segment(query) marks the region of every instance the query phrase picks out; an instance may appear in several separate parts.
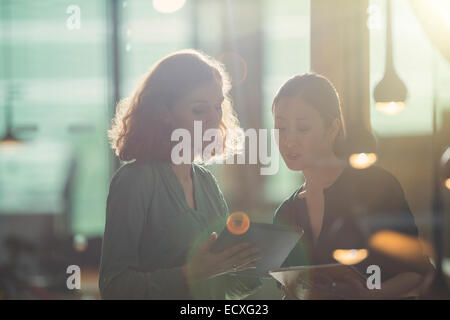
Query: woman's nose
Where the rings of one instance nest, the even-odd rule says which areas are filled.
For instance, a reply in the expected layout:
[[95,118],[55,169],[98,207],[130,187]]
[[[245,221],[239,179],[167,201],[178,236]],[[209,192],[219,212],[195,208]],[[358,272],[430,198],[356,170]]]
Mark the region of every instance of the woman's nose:
[[220,108],[220,111],[215,108],[212,108],[212,110],[210,110],[207,121],[207,124],[208,128],[218,128],[222,119],[222,112]]
[[297,142],[296,139],[294,135],[288,132],[287,133],[283,135],[282,139],[281,139],[283,143],[285,146],[290,148],[296,146]]

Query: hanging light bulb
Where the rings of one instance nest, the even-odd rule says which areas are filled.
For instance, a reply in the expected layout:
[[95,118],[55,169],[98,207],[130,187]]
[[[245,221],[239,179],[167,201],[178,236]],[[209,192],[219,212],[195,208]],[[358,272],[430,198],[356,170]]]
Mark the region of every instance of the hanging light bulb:
[[186,1],[187,0],[153,0],[153,5],[154,9],[161,13],[172,13],[177,11],[181,9],[184,5]]
[[365,169],[373,165],[377,161],[376,146],[376,142],[374,136],[366,129],[359,125],[356,128],[348,132],[346,142],[347,140],[347,148],[346,152],[348,159],[349,164],[356,169]]
[[404,102],[395,101],[397,102],[391,101],[389,102],[376,102],[375,106],[377,110],[384,114],[392,116],[397,114],[403,110],[405,106]]
[[360,153],[358,154],[354,154],[350,155],[349,160],[350,165],[355,168],[358,169],[364,169],[369,167],[375,163],[377,159],[377,157],[375,153]]
[[389,0],[387,0],[386,7],[386,55],[385,72],[383,77],[379,83],[375,86],[374,91],[375,108],[385,115],[393,115],[397,114],[403,110],[405,106],[405,102],[407,95],[407,89],[405,85],[398,75],[394,68],[393,57],[392,31],[391,28],[391,4]]

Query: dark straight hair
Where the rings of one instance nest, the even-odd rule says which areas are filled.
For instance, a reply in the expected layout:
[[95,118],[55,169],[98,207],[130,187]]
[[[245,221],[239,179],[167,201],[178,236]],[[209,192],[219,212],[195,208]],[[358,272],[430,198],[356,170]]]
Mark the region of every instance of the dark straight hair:
[[334,142],[333,150],[337,157],[344,157],[345,147],[346,130],[339,97],[338,93],[333,84],[325,77],[321,75],[313,73],[304,73],[306,74],[296,75],[287,80],[278,90],[274,99],[272,106],[272,115],[277,104],[283,99],[298,97],[310,106],[318,111],[326,126],[329,127],[334,120],[338,118],[340,124],[339,131]]

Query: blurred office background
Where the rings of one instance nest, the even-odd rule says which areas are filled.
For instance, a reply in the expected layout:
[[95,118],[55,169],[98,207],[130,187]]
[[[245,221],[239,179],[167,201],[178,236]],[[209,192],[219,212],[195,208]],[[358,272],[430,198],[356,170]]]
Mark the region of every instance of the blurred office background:
[[[12,135],[13,139],[3,139],[0,150],[0,263],[3,273],[3,286],[0,299],[10,292],[32,298],[98,298],[96,278],[105,219],[106,198],[111,177],[120,164],[110,150],[106,134],[118,100],[130,94],[141,75],[163,56],[182,48],[197,48],[224,62],[233,78],[234,87],[232,92],[236,109],[243,128],[272,128],[271,103],[278,87],[291,75],[312,71],[322,73],[331,79],[341,95],[344,113],[350,126],[362,120],[378,139],[377,164],[392,172],[401,182],[423,239],[432,243],[433,160],[450,144],[450,85],[449,38],[433,41],[414,7],[418,1],[392,0],[392,38],[395,69],[409,90],[404,109],[396,115],[385,115],[375,108],[373,90],[385,72],[386,30],[386,0],[281,0],[131,0],[125,1],[103,0],[0,0],[0,136]],[[232,211],[244,211],[255,221],[271,222],[275,208],[302,183],[302,174],[288,171],[280,157],[280,172],[271,176],[259,176],[260,165],[211,166]],[[70,264],[80,265],[85,285],[81,293],[69,294],[65,288],[66,268]],[[449,270],[450,245],[449,191],[443,187],[440,195],[444,202],[444,270]],[[450,3],[445,0],[424,0],[420,4],[433,9],[450,29]],[[277,299],[281,296],[273,280],[266,280],[262,290],[250,298]],[[433,133],[433,106],[436,110],[437,130]],[[439,142],[433,158],[432,139]]]

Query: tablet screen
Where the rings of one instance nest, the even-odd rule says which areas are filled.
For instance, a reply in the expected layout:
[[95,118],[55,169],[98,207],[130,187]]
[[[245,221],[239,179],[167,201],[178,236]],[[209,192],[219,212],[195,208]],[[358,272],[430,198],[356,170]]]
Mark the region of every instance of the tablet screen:
[[303,234],[303,230],[296,232],[283,226],[264,223],[251,223],[247,231],[243,234],[238,235],[231,233],[226,227],[221,233],[212,248],[212,252],[220,252],[235,245],[242,243],[247,242],[259,248],[262,258],[256,262],[256,269],[250,269],[237,272],[234,274],[267,278],[271,278],[267,271],[279,268],[282,264]]

